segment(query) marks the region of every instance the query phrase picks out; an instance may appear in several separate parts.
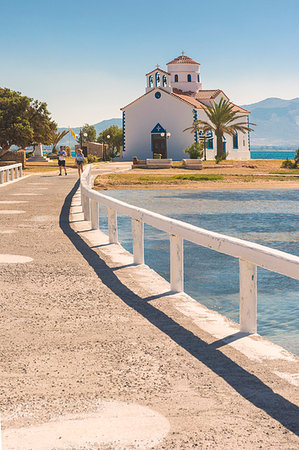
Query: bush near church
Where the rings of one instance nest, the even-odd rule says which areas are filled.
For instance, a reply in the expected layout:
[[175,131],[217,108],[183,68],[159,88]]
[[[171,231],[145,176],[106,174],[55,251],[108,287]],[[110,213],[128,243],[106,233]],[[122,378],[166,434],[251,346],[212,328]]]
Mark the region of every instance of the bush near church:
[[296,169],[298,168],[299,160],[299,147],[296,151],[295,157],[294,158],[294,162],[293,162],[287,158],[287,159],[282,162],[281,167],[284,168],[292,169]]
[[189,154],[190,159],[195,159],[202,158],[203,154],[203,144],[201,143],[194,143],[188,147],[184,150],[184,153]]

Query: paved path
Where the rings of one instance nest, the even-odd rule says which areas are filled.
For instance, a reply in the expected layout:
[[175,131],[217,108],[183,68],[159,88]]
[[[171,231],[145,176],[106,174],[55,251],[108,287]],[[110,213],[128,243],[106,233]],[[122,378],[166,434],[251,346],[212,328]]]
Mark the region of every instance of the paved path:
[[[76,175],[74,171],[67,176],[59,177],[53,174],[34,175],[17,183],[0,188],[0,297],[1,319],[1,400],[3,449],[129,449],[140,448],[177,449],[298,449],[297,426],[295,360],[291,357],[269,360],[249,358],[241,351],[201,329],[191,316],[178,309],[176,297],[168,293],[153,296],[154,288],[148,289],[144,270],[144,284],[138,282],[138,269],[117,263],[109,256],[110,246],[103,243],[90,248],[83,233],[90,228],[82,219],[78,195],[73,198],[72,224],[68,222],[72,199],[75,193]],[[159,283],[159,277],[152,277],[152,283]],[[75,233],[73,226],[82,231]]]

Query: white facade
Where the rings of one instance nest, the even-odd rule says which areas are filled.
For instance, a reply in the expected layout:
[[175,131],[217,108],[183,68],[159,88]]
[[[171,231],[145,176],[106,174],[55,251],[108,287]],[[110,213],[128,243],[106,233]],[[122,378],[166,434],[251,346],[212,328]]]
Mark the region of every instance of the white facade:
[[[228,99],[221,90],[203,91],[200,79],[200,65],[187,56],[183,55],[169,63],[167,72],[158,67],[146,75],[146,93],[123,108],[123,129],[124,133],[123,146],[123,160],[131,160],[135,155],[139,159],[153,158],[153,153],[162,153],[162,157],[172,158],[174,160],[180,160],[187,157],[183,150],[193,143],[200,141],[198,134],[182,131],[191,126],[196,119],[207,120],[205,108],[214,102],[219,102],[221,98]],[[236,137],[224,135],[224,150],[227,155],[227,159],[250,159],[249,142],[248,133],[238,133]],[[216,136],[209,140],[207,152],[207,159],[215,159],[216,151]],[[244,116],[243,122],[247,122],[249,112],[235,105],[238,115]],[[159,151],[159,145],[163,145],[163,151]]]

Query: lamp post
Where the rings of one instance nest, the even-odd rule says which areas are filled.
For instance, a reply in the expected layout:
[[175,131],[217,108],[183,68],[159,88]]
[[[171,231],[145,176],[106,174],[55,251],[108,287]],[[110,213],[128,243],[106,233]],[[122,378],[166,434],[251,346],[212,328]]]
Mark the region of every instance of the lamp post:
[[[106,154],[104,144],[105,146],[105,138],[103,134],[103,160],[107,161],[106,160],[107,155]],[[109,133],[106,137],[106,138],[108,141],[109,142],[110,137]],[[109,148],[109,143],[108,145],[108,150]]]
[[85,132],[86,133],[82,133],[82,128],[80,131],[80,146],[82,150],[83,142],[83,137],[85,138],[89,135]]
[[202,140],[204,145],[203,154],[203,158],[205,162],[206,160],[207,140],[213,139],[212,138],[212,132],[210,131],[201,131],[199,134],[199,139],[201,142]]

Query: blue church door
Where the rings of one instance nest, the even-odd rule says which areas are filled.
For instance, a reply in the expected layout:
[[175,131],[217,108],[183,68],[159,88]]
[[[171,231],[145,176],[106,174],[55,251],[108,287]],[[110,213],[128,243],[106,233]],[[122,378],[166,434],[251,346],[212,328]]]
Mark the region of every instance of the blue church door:
[[151,136],[152,148],[153,155],[156,154],[161,154],[161,159],[166,159],[167,157],[166,130],[158,123],[151,132]]

